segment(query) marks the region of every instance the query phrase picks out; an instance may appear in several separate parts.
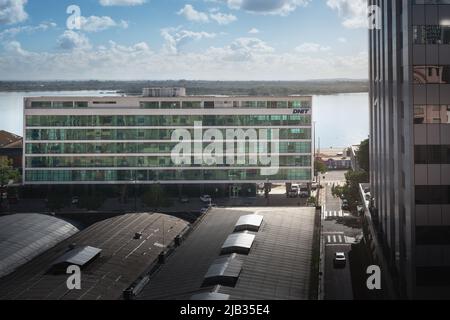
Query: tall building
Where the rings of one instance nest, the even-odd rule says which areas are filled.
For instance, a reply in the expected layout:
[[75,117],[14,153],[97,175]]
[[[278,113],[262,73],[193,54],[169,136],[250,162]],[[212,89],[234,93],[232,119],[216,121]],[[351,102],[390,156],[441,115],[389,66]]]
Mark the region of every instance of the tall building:
[[102,97],[48,97],[26,98],[24,102],[25,123],[24,184],[163,184],[243,184],[299,182],[310,182],[313,174],[312,165],[312,98],[296,96],[281,97],[186,96],[183,89],[144,89],[144,96]]
[[394,285],[400,297],[413,299],[428,298],[450,298],[450,0],[370,0],[369,5],[380,10],[379,21],[380,28],[373,28],[369,31],[370,55],[371,173],[371,186],[373,199],[373,214],[377,217],[379,236],[383,247],[384,257],[389,266]]

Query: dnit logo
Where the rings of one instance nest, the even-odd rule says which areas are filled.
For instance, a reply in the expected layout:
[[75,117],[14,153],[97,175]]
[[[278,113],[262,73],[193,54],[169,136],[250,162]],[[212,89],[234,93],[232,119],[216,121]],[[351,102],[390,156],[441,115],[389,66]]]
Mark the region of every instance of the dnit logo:
[[369,30],[381,30],[382,28],[382,11],[380,7],[376,5],[370,5],[372,6],[368,6],[368,12],[367,16],[368,20],[368,26]]

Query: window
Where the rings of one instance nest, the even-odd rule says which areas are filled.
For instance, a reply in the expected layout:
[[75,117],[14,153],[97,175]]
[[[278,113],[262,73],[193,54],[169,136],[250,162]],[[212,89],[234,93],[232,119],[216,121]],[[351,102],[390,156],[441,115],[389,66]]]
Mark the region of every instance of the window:
[[140,102],[140,106],[141,108],[150,109],[159,109],[159,103],[158,101],[155,101],[151,102]]
[[75,108],[87,108],[88,106],[88,102],[76,101],[75,102]]
[[162,101],[164,102],[161,102],[161,109],[180,109],[181,107],[181,102],[177,101],[179,102]]
[[450,26],[428,25],[417,25],[413,27],[413,40],[414,44],[419,45],[426,45],[424,44],[433,45],[446,45],[450,44]]
[[214,101],[205,101],[204,104],[204,108],[207,109],[214,109],[215,105]]
[[31,107],[34,108],[51,108],[51,102],[47,101],[32,101],[31,103]]
[[450,105],[414,105],[414,124],[421,124],[428,123],[426,124],[441,123],[446,124],[450,123]]
[[194,102],[192,101],[184,101],[182,105],[182,108],[185,109],[201,109],[202,107],[202,103],[199,101]]

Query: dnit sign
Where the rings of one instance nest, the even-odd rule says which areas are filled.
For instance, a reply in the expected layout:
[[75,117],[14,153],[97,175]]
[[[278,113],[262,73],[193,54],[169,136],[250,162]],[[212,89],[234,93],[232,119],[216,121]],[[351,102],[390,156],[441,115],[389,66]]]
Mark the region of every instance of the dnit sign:
[[293,112],[293,114],[299,114],[306,115],[310,113],[310,109],[294,109]]

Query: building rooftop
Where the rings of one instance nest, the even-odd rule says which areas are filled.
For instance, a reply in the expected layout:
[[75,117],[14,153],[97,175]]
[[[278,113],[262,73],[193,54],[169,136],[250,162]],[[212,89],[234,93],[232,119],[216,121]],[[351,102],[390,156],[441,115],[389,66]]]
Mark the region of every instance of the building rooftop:
[[28,101],[47,101],[51,100],[66,101],[82,101],[87,99],[92,100],[104,101],[113,100],[125,100],[129,99],[142,100],[167,100],[169,101],[174,99],[185,100],[194,100],[222,99],[226,100],[235,99],[244,99],[242,100],[258,99],[267,100],[267,101],[279,99],[288,99],[292,100],[301,99],[301,100],[308,99],[312,99],[312,95],[286,95],[268,96],[258,95],[254,96],[248,95],[196,95],[174,96],[166,97],[168,96],[159,96],[155,97],[147,96],[130,96],[119,95],[115,96],[44,96],[26,97],[25,100]]
[[[139,278],[157,259],[159,255],[189,224],[185,221],[168,215],[158,214],[140,213],[123,215],[101,221],[74,235],[52,248],[18,269],[13,273],[0,280],[0,299],[26,300],[30,299],[69,300],[112,300],[122,298],[123,292]],[[65,261],[80,264],[82,272],[81,279],[81,290],[68,290],[66,284],[68,274],[51,272],[54,265]],[[140,238],[136,239],[136,233],[143,234]]]
[[10,145],[14,143],[22,140],[22,137],[19,136],[9,132],[2,130],[0,130],[0,148],[9,147],[11,147],[7,145]]
[[[185,241],[168,259],[165,265],[151,277],[149,282],[137,298],[146,300],[200,300],[204,299],[259,300],[300,300],[309,298],[309,285],[315,213],[315,208],[243,208],[227,209],[217,208],[208,212],[201,222],[192,232]],[[248,253],[221,254],[221,250],[228,237],[233,234],[240,217],[255,214],[264,217],[258,232],[246,232],[256,236]]]
[[40,254],[53,247],[62,241],[75,234],[79,231],[75,226],[68,222],[54,217],[38,214],[15,214],[15,215],[0,216],[0,278],[9,274],[24,264],[25,264]]

